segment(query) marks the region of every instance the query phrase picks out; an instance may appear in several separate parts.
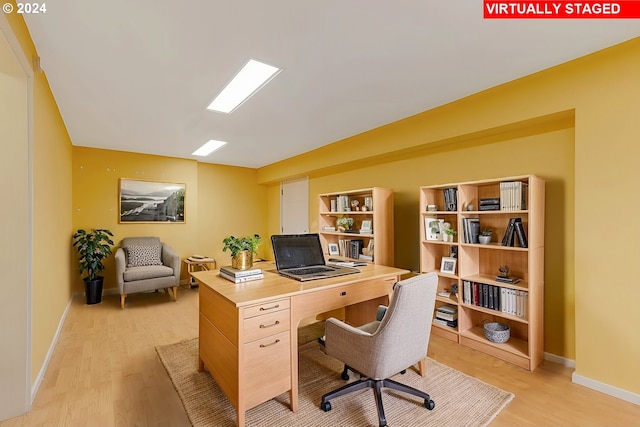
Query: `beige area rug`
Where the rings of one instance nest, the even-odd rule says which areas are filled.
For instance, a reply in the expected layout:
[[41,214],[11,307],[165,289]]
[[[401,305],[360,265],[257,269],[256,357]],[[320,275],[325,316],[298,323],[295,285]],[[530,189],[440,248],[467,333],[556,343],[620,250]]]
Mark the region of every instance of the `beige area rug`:
[[[513,395],[428,358],[427,363],[427,375],[422,379],[415,369],[410,369],[403,375],[397,374],[394,379],[427,392],[435,402],[435,409],[430,411],[425,408],[422,400],[393,390],[383,389],[383,400],[387,422],[391,427],[440,426],[485,426],[512,400]],[[319,407],[322,395],[343,385],[340,375],[343,365],[338,361],[326,355],[315,340],[299,346],[299,409],[297,413],[290,411],[288,392],[246,411],[246,427],[319,426],[379,426],[374,397],[372,390],[364,390],[332,400],[332,411],[323,412]],[[210,426],[223,427],[236,425],[236,412],[208,372],[197,372],[198,340],[194,338],[169,345],[157,347],[157,352],[171,379],[183,403],[186,412],[193,426]],[[352,381],[357,375],[351,374]]]

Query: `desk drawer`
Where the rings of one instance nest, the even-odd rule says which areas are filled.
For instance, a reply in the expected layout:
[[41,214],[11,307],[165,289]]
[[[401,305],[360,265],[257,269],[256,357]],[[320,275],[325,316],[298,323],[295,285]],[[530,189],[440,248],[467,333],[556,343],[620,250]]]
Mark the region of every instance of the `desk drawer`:
[[266,314],[245,319],[244,322],[244,337],[243,341],[246,343],[285,331],[289,331],[290,319],[290,310],[281,310]]
[[257,305],[251,306],[245,308],[243,317],[246,319],[251,317],[258,316],[282,310],[288,310],[290,306],[290,302],[288,298],[285,299],[277,300]]
[[368,281],[360,282],[305,294],[299,295],[293,297],[297,317],[300,318],[312,314],[344,307],[373,299],[382,296],[391,294],[393,285],[397,281],[394,277],[387,279],[376,279]]
[[244,379],[243,392],[248,409],[291,389],[291,354],[289,330],[281,333],[245,344],[243,348],[244,358]]

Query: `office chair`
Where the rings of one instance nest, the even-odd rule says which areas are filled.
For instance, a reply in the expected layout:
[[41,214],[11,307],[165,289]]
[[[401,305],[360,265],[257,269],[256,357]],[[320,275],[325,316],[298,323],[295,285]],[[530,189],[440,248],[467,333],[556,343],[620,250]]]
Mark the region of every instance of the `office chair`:
[[347,367],[363,375],[360,379],[337,389],[322,396],[320,407],[324,412],[331,410],[330,400],[364,388],[373,388],[376,403],[380,427],[387,426],[382,399],[382,388],[386,387],[414,395],[422,399],[425,407],[431,411],[436,405],[428,394],[388,378],[426,358],[436,294],[438,278],[434,272],[420,275],[398,282],[391,302],[381,321],[375,321],[357,328],[333,318],[327,319],[325,326],[325,345],[327,354],[345,363],[345,372]]

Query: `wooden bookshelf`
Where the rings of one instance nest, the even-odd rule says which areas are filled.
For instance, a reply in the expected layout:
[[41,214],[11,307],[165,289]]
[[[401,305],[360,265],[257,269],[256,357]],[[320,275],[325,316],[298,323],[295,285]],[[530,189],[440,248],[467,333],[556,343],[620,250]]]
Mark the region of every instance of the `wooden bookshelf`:
[[[458,292],[449,296],[437,296],[436,307],[446,305],[458,308],[458,323],[455,328],[432,322],[432,332],[447,339],[486,353],[529,370],[534,370],[543,360],[544,342],[543,310],[544,292],[544,220],[545,200],[544,181],[536,176],[530,175],[420,187],[420,270],[424,273],[434,271],[439,275],[438,292],[451,289],[451,285],[458,285]],[[437,240],[428,240],[427,229],[434,219],[449,223],[457,232],[452,242]],[[510,326],[510,339],[505,343],[494,343],[485,338],[484,327],[485,322],[501,322]],[[512,246],[503,246],[502,241],[511,218],[520,218],[527,240],[527,246],[522,248],[520,240],[516,237]],[[473,241],[471,235],[465,235],[465,224],[471,218],[480,223],[480,229],[492,229],[492,238],[490,244],[481,244]],[[489,298],[489,302],[480,301],[473,291],[465,298],[465,286],[467,282],[471,290],[474,283],[479,284],[478,289],[495,290],[494,298]],[[457,253],[456,274],[440,273],[442,257],[448,257]],[[497,281],[498,268],[505,265],[509,265],[509,275],[520,279],[519,283],[509,284]],[[481,200],[501,198],[500,210],[480,210]],[[521,301],[510,311],[506,309],[502,291],[513,294],[512,301]],[[519,188],[522,194],[501,190],[501,183],[515,183],[512,188]],[[445,189],[455,189],[455,208],[445,196]],[[435,205],[436,211],[427,211],[428,205]],[[509,197],[507,205],[502,204]]]
[[[318,231],[326,258],[333,256],[329,254],[329,244],[337,244],[340,248],[340,241],[362,240],[365,248],[371,243],[373,247],[372,263],[390,266],[394,266],[394,194],[392,190],[386,188],[375,187],[369,188],[328,193],[319,195],[319,218]],[[360,230],[364,222],[371,222],[371,234],[348,233],[340,230],[337,222],[340,217],[353,218],[352,230]],[[326,227],[332,227],[336,230],[327,230]],[[345,201],[341,206],[339,201]],[[355,207],[351,204],[355,201]],[[355,255],[350,258],[355,259]]]

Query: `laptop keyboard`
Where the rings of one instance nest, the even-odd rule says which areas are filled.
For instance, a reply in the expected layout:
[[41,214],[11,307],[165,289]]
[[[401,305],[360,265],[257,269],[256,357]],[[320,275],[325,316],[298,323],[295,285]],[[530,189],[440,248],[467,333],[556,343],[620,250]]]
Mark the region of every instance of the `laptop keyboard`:
[[315,274],[325,272],[334,271],[334,269],[329,267],[305,267],[307,268],[290,269],[286,270],[287,273],[296,275]]

